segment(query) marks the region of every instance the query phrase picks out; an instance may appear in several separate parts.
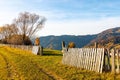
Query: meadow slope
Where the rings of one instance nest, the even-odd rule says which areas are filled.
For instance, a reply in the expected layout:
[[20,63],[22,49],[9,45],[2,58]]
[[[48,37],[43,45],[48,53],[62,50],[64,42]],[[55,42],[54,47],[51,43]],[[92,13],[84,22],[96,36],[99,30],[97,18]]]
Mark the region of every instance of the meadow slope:
[[89,71],[87,71],[83,69],[79,69],[74,67],[70,67],[66,65],[63,65],[61,61],[62,61],[62,55],[61,51],[54,50],[50,50],[44,49],[44,55],[42,56],[38,56],[33,54],[29,51],[25,51],[18,49],[11,48],[3,46],[1,46],[0,49],[0,79],[20,79],[24,80],[24,79],[47,80],[89,80],[87,79],[92,80],[96,79],[98,80],[100,79],[107,80],[105,79],[112,80],[116,79],[114,80],[120,79],[120,75],[118,74],[115,75],[110,73],[104,73],[100,74],[95,72]]

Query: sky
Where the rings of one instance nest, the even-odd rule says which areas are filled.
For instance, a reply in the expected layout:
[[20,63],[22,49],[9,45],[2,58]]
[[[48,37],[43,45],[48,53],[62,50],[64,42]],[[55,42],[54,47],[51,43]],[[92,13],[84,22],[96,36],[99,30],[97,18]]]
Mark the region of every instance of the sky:
[[55,36],[64,35],[81,35],[96,34],[102,32],[102,31],[110,28],[119,27],[120,25],[120,0],[0,0],[0,26],[4,25],[5,24],[11,24],[14,18],[16,18],[19,14],[19,13],[23,12],[27,11],[25,12],[35,13],[41,16],[43,16],[47,19],[45,23],[44,28],[41,29],[37,35],[40,36],[57,35]]

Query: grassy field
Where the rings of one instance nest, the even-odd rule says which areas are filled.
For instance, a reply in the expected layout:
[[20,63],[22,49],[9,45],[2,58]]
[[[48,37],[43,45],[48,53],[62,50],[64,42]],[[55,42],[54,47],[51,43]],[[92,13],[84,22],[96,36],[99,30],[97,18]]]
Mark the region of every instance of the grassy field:
[[104,73],[100,74],[95,72],[89,71],[83,69],[79,69],[74,67],[66,66],[68,65],[63,65],[61,61],[62,61],[62,55],[61,51],[53,50],[44,49],[44,54],[43,56],[39,56],[35,55],[28,51],[23,51],[19,49],[17,49],[6,47],[1,46],[0,49],[0,79],[18,79],[25,80],[23,79],[42,80],[120,80],[120,75],[118,74],[115,75],[110,73]]

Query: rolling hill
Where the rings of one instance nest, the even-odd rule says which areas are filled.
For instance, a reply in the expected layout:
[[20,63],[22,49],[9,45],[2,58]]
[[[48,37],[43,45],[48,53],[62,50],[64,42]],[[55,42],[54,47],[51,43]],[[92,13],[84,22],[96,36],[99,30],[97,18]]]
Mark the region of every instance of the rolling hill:
[[91,46],[95,43],[93,42],[97,42],[99,45],[99,47],[105,47],[110,48],[115,47],[119,47],[120,41],[120,27],[115,27],[117,28],[112,28],[104,31],[98,34],[97,34],[96,38],[91,41],[87,46]]

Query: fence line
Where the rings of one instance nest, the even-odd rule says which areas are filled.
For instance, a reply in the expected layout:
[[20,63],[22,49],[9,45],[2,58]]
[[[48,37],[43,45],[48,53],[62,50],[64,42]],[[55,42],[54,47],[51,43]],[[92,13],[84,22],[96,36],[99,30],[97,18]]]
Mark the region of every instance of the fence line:
[[0,46],[8,46],[14,48],[19,48],[19,49],[31,51],[33,54],[37,55],[41,55],[42,57],[43,53],[43,47],[41,46],[31,46],[21,45],[17,45],[5,44],[0,44]]
[[0,44],[0,46],[8,46],[14,48],[18,48],[23,50],[27,50],[32,51],[33,46],[23,45],[18,45],[6,44]]
[[[116,73],[120,73],[120,50],[118,49],[113,49],[109,50],[111,49],[97,48],[72,48],[66,49],[68,48],[63,48],[63,56],[62,63],[67,65],[74,66],[79,68],[83,68],[87,70],[95,71],[101,73],[104,71],[107,72],[111,71],[111,72],[115,74]],[[110,56],[111,53],[111,57]],[[109,59],[111,58],[111,60]],[[111,62],[111,66],[110,64]]]
[[71,48],[67,50],[65,47],[63,50],[63,56],[62,63],[68,65],[74,66],[80,68],[78,67],[83,68],[89,70],[90,70],[102,73],[103,66],[104,54],[104,48]]

